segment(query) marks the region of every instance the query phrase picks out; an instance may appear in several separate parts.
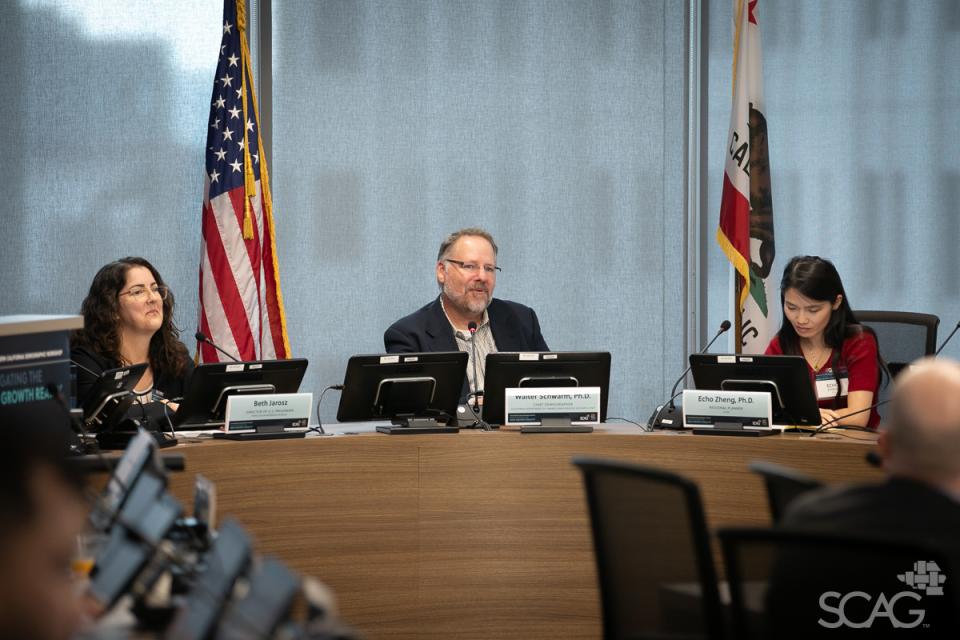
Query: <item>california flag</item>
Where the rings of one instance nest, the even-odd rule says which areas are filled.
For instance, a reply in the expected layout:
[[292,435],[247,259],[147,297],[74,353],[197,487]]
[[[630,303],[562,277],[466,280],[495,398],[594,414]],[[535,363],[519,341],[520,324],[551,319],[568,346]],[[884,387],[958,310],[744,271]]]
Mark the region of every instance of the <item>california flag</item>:
[[775,253],[772,198],[761,63],[761,42],[758,15],[759,0],[734,0],[733,97],[717,240],[736,272],[735,304],[740,315],[738,351],[745,353],[762,353],[776,331],[777,310],[779,306],[774,279],[770,276]]

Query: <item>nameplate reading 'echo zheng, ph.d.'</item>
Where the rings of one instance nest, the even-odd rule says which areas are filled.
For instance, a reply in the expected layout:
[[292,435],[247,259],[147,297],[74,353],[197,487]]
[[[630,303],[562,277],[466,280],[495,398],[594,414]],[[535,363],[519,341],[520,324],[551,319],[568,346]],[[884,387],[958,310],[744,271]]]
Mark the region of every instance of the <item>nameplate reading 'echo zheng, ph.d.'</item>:
[[260,429],[304,429],[308,427],[312,404],[313,393],[295,393],[293,394],[244,395],[233,395],[228,398],[225,417],[225,428],[226,432],[248,431]]
[[571,424],[599,424],[601,395],[600,387],[557,387],[552,388],[524,387],[505,389],[506,424],[540,424],[545,418],[554,419],[569,419]]
[[708,428],[718,426],[737,425],[744,428],[769,429],[772,425],[771,394],[768,392],[703,390],[683,390],[683,403],[684,428]]

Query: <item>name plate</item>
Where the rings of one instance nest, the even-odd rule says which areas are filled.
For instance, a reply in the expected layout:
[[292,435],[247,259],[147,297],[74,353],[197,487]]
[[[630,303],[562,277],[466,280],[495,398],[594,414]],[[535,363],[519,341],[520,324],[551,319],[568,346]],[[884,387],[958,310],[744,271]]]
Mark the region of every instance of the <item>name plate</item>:
[[236,395],[228,397],[225,418],[225,431],[231,432],[261,430],[276,431],[288,429],[304,429],[308,427],[313,401],[313,393],[295,393],[293,394]]
[[683,390],[683,402],[684,428],[708,428],[723,425],[736,425],[747,428],[769,429],[772,425],[771,397],[769,392],[694,390]]
[[524,387],[505,389],[505,411],[507,424],[541,424],[543,419],[569,419],[571,424],[598,424],[600,416],[600,387],[571,387],[555,388]]

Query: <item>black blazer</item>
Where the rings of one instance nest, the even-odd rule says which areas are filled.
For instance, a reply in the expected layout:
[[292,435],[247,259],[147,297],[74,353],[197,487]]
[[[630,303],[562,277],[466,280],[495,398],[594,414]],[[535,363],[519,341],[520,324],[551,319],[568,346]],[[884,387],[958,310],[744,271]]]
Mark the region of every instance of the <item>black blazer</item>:
[[[86,394],[90,392],[100,374],[107,370],[120,367],[120,364],[85,347],[71,348],[71,358],[82,366],[76,367],[77,379],[77,397],[79,404],[83,404]],[[188,357],[182,376],[176,376],[169,372],[154,372],[154,389],[157,394],[169,400],[182,397],[194,368],[193,360]]]
[[[389,327],[384,334],[384,343],[387,353],[459,351],[453,329],[442,308],[439,297],[411,314],[402,318]],[[536,313],[530,308],[515,302],[493,299],[487,309],[491,330],[498,351],[550,351],[542,336]]]
[[960,503],[939,490],[922,483],[904,478],[893,477],[881,484],[874,484],[827,488],[807,493],[797,498],[788,508],[782,524],[785,528],[838,534],[867,535],[911,540],[941,549],[951,562],[951,568],[955,573],[960,565]]

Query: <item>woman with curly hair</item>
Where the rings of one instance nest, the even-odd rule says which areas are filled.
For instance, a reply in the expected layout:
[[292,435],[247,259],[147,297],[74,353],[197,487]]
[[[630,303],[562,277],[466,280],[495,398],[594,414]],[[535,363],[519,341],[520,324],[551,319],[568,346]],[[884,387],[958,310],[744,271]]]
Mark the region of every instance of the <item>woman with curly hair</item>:
[[127,257],[107,264],[98,271],[82,304],[81,312],[84,318],[84,328],[74,334],[71,345],[72,357],[79,364],[77,374],[77,394],[81,403],[97,379],[96,375],[108,369],[147,363],[147,368],[134,389],[142,402],[167,401],[182,397],[188,377],[193,369],[193,363],[184,344],[179,339],[179,331],[173,323],[174,297],[156,269],[147,260],[137,257]]

